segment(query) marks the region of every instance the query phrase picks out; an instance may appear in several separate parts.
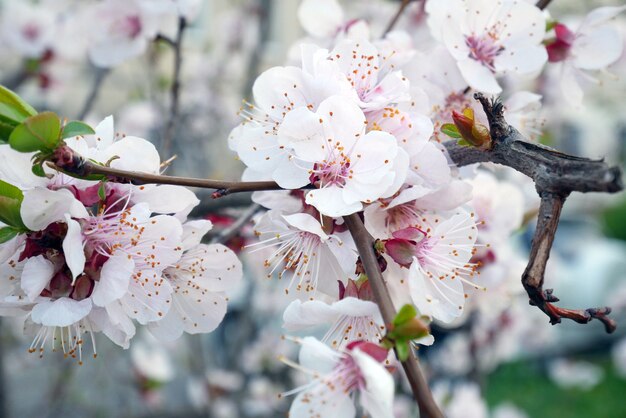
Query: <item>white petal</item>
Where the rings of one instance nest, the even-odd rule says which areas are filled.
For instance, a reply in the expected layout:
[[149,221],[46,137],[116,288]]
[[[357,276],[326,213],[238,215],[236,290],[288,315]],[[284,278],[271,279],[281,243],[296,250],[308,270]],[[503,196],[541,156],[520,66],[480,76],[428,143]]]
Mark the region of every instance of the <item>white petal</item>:
[[55,271],[53,263],[46,259],[45,259],[43,255],[40,255],[26,260],[21,278],[21,287],[28,297],[30,301],[33,301],[40,296],[41,292],[48,284],[54,275]]
[[327,143],[321,116],[305,108],[297,108],[286,115],[283,122],[278,130],[278,142],[285,147],[292,148],[297,156],[305,161],[313,162],[322,161],[327,155]]
[[200,201],[192,191],[185,187],[170,185],[147,185],[133,188],[132,198],[134,202],[143,202],[148,204],[152,213],[167,214],[172,214],[187,211],[196,206]]
[[351,355],[356,362],[365,380],[365,390],[361,390],[361,403],[365,411],[367,411],[372,418],[394,418],[393,407],[394,392],[395,391],[393,378],[383,365],[367,354],[356,348]]
[[463,77],[470,86],[471,87],[481,92],[492,94],[499,94],[502,90],[497,81],[493,73],[489,69],[473,59],[465,59],[456,63]]
[[538,73],[548,60],[546,48],[542,45],[536,46],[530,46],[513,50],[506,50],[495,58],[494,63],[496,70],[499,74],[510,73],[525,75]]
[[63,296],[55,301],[45,301],[34,306],[31,315],[33,322],[47,326],[52,326],[65,327],[76,323],[88,315],[92,308],[92,302],[90,298],[85,299],[81,301],[77,301]]
[[7,143],[0,145],[0,179],[13,185],[23,190],[34,187],[44,187],[48,184],[48,179],[42,178],[34,175],[31,170],[32,165],[31,158],[35,153],[24,153],[13,150]]
[[299,363],[306,369],[312,370],[324,374],[333,370],[336,366],[341,357],[341,354],[331,348],[313,337],[306,337],[301,340],[301,348],[299,354]]
[[345,203],[343,196],[343,189],[331,186],[325,188],[312,190],[307,193],[305,199],[306,203],[312,205],[321,213],[328,216],[335,217],[347,215],[360,211],[363,208],[361,202],[353,202]]
[[65,216],[68,229],[62,245],[65,260],[73,276],[73,283],[79,275],[83,273],[86,260],[86,258],[83,247],[83,241],[80,224],[76,221],[72,219],[66,214]]
[[304,213],[299,213],[291,215],[284,215],[283,217],[288,224],[300,230],[312,233],[320,237],[324,241],[328,239],[328,235],[324,232],[321,225],[319,221],[312,216],[308,214]]
[[451,322],[462,314],[462,310],[465,302],[464,292],[462,282],[458,278],[453,280],[447,279],[438,280],[439,278],[430,279],[421,271],[417,260],[414,260],[409,270],[409,285],[411,297],[421,314],[430,316],[443,322],[447,323]]
[[173,289],[169,282],[161,277],[158,271],[151,270],[143,270],[140,279],[132,278],[127,292],[120,301],[127,315],[136,320],[143,325],[147,324],[148,322],[161,320],[167,314],[171,307]]
[[24,223],[30,230],[37,231],[42,230],[52,223],[61,221],[65,221],[65,215],[68,214],[73,218],[87,218],[88,214],[83,204],[76,200],[70,191],[65,189],[56,190],[56,191],[43,188],[37,188],[25,192],[21,208],[21,215]]
[[316,300],[303,302],[299,300],[294,300],[288,305],[283,314],[283,327],[289,331],[295,331],[323,324],[329,324],[334,322],[339,316],[338,312],[330,305],[321,301]]
[[183,226],[182,244],[183,250],[188,250],[200,244],[203,237],[212,229],[213,225],[211,221],[207,220],[200,219],[186,222]]
[[160,169],[160,158],[158,152],[152,143],[142,138],[127,136],[120,140],[115,142],[110,146],[98,153],[97,160],[102,163],[105,163],[115,156],[120,157],[111,161],[111,167],[119,169],[140,172],[158,174]]
[[619,31],[610,27],[600,27],[582,36],[577,37],[573,43],[571,52],[573,56],[573,62],[576,67],[587,70],[597,70],[608,66],[618,60],[622,54],[623,46],[623,41]]
[[332,389],[328,388],[325,384],[321,384],[301,393],[293,401],[288,414],[289,418],[333,417],[352,418],[356,417],[356,409],[353,401],[351,397],[338,388]]
[[117,253],[108,259],[102,267],[100,275],[100,280],[96,282],[91,296],[95,305],[101,306],[105,306],[116,300],[122,298],[128,290],[130,279],[135,267],[134,260],[123,253]]
[[343,11],[337,0],[303,0],[298,9],[298,20],[306,32],[315,37],[324,38],[329,38],[335,35],[336,32],[343,22]]
[[340,142],[345,149],[349,150],[364,133],[366,120],[363,112],[354,101],[342,96],[331,96],[320,104],[316,113],[323,121],[323,125],[325,129],[325,134],[326,144]]

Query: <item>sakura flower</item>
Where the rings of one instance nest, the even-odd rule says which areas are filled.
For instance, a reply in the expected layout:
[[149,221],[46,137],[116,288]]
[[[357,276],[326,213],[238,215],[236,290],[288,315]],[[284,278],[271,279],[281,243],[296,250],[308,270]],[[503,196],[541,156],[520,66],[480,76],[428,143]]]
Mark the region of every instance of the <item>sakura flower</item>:
[[27,1],[15,0],[3,2],[1,30],[2,38],[10,48],[22,56],[29,58],[40,58],[47,49],[51,47],[54,40],[55,32],[56,15],[53,11]]
[[336,349],[345,348],[351,341],[360,340],[378,343],[382,337],[380,333],[384,326],[378,307],[373,301],[369,282],[365,281],[359,285],[349,278],[347,287],[340,282],[340,291],[339,300],[330,304],[318,300],[302,302],[296,299],[287,307],[283,315],[284,328],[290,331],[296,331],[324,324],[332,324],[321,341]]
[[424,230],[412,227],[394,232],[393,238],[385,243],[386,250],[396,263],[409,269],[408,281],[411,297],[421,314],[433,317],[444,322],[450,322],[461,315],[465,301],[463,281],[477,288],[466,277],[475,276],[476,266],[469,263],[474,251],[477,234],[477,228],[472,215],[463,211],[441,222],[435,221],[433,226]]
[[212,227],[211,222],[202,220],[186,222],[183,226],[182,242],[183,254],[180,260],[174,265],[165,269],[163,274],[173,288],[172,307],[162,320],[149,324],[150,331],[160,340],[172,340],[178,338],[184,332],[191,334],[211,332],[219,325],[226,313],[226,291],[236,286],[243,276],[241,263],[233,251],[221,244],[201,245],[201,239]]
[[531,4],[521,1],[464,0],[460,2],[448,2],[448,13],[442,27],[442,39],[448,50],[457,62],[457,66],[466,82],[476,90],[496,95],[503,91],[495,78],[505,74],[523,75],[527,76],[537,73],[547,61],[547,53],[541,44],[545,33],[545,18],[541,10]]
[[101,29],[92,33],[93,38],[88,52],[91,60],[96,66],[107,68],[118,65],[127,60],[143,53],[146,49],[150,40],[156,36],[157,30],[155,18],[144,10],[140,1],[136,0],[107,0],[93,6],[90,12],[92,19],[98,23]]
[[588,72],[604,69],[618,60],[622,53],[623,47],[623,41],[619,31],[615,28],[608,26],[608,22],[626,9],[626,5],[617,7],[603,7],[595,9],[588,14],[575,32],[562,23],[557,23],[554,29],[555,38],[548,41],[546,48],[548,53],[549,61],[555,63],[562,62],[559,79],[561,90],[567,101],[575,106],[580,106],[583,96],[583,92],[578,80],[583,79],[596,81]]
[[304,108],[299,108],[288,113],[278,132],[278,138],[282,146],[293,148],[293,155],[289,161],[274,178],[280,184],[287,184],[292,187],[302,187],[310,183],[318,187],[306,194],[306,202],[327,216],[342,216],[361,210],[364,202],[368,203],[382,197],[387,197],[395,193],[402,183],[401,179],[406,175],[406,158],[393,135],[380,131],[371,131],[365,134],[365,116],[356,104],[340,96],[333,96],[320,104],[316,113]]
[[339,42],[329,54],[328,59],[336,63],[339,69],[346,77],[355,90],[358,97],[360,107],[365,111],[378,110],[395,103],[409,102],[410,100],[408,80],[402,75],[401,71],[395,70],[394,65],[390,60],[395,51],[389,51],[387,56],[381,55],[376,47],[366,40],[355,41],[347,39]]
[[353,342],[343,351],[335,351],[312,337],[307,337],[300,341],[302,345],[299,356],[299,366],[284,359],[286,363],[313,376],[311,383],[282,394],[286,396],[297,393],[289,411],[289,417],[302,418],[314,416],[337,416],[351,418],[356,417],[356,409],[354,403],[354,395],[358,396],[364,412],[375,418],[393,418],[393,407],[394,387],[393,378],[381,363],[387,358],[387,350],[368,342]]
[[337,0],[303,0],[298,9],[298,20],[306,32],[313,37],[322,38],[329,38],[335,35],[345,20],[343,10]]
[[[320,223],[310,215],[303,213],[298,213],[290,215],[282,215],[279,211],[273,210],[266,213],[258,222],[255,228],[255,232],[262,241],[249,247],[258,246],[254,251],[264,248],[276,248],[265,261],[265,266],[271,268],[269,276],[283,265],[283,270],[279,274],[280,280],[286,272],[290,274],[289,283],[285,289],[285,293],[295,285],[296,290],[314,294],[318,290],[333,295],[337,281],[342,281],[346,275],[342,267],[341,259],[350,260],[353,266],[356,260],[356,256],[352,249],[337,235],[332,233],[327,234]],[[327,218],[325,222],[333,222]]]

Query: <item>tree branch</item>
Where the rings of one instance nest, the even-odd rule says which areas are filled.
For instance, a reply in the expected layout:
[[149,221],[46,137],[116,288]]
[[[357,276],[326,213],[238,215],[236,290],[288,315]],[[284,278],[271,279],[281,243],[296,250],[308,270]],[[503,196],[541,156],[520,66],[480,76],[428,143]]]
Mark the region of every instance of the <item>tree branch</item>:
[[111,69],[105,68],[95,68],[94,73],[94,77],[91,89],[88,95],[78,116],[78,120],[83,120],[88,114],[91,110],[98,96],[99,92],[106,77],[109,73]]
[[537,0],[536,7],[537,7],[542,10],[546,8],[551,2],[553,0],[539,0],[538,2]]
[[384,38],[388,33],[392,31],[395,26],[404,12],[406,8],[412,0],[401,0],[401,2],[399,8],[394,16],[387,26],[382,36]]
[[553,303],[558,301],[550,289],[544,291],[543,286],[546,266],[560,217],[562,207],[571,192],[599,192],[616,193],[623,189],[621,169],[617,167],[611,167],[602,160],[595,160],[567,155],[547,147],[526,142],[522,135],[505,121],[502,103],[498,100],[489,99],[478,93],[473,96],[480,101],[489,121],[492,144],[490,149],[485,150],[457,145],[455,141],[449,141],[444,144],[453,162],[459,166],[483,162],[492,162],[510,167],[530,177],[534,182],[541,201],[536,229],[532,244],[528,265],[522,277],[522,283],[528,294],[531,304],[537,306],[548,315],[552,324],[558,324],[563,317],[583,324],[595,319],[602,321],[607,332],[612,333],[615,329],[617,324],[606,316],[612,311],[607,307],[582,310],[573,310],[557,307]]
[[184,17],[179,17],[176,39],[170,44],[174,50],[174,63],[173,80],[170,92],[170,107],[169,114],[170,116],[163,135],[162,148],[164,155],[168,155],[170,151],[172,141],[174,137],[178,122],[179,116],[180,76],[182,61],[182,45],[183,35],[186,28],[186,21]]
[[162,175],[137,172],[122,170],[96,164],[78,157],[79,162],[72,165],[76,167],[71,167],[67,165],[57,165],[53,162],[49,162],[48,166],[58,171],[82,178],[86,178],[91,175],[104,175],[109,181],[123,183],[129,183],[137,185],[150,184],[162,184],[211,189],[217,190],[212,195],[213,198],[219,198],[234,193],[243,192],[273,190],[283,190],[278,184],[272,181],[259,181],[245,182],[227,181]]
[[[384,281],[374,248],[374,239],[365,228],[358,213],[343,217],[345,222],[357,246],[363,267],[368,278],[375,299],[384,321],[387,326],[393,322],[396,312]],[[414,354],[412,349],[409,358],[401,364],[404,369],[420,411],[420,417],[427,418],[443,418],[443,414],[435,402],[425,377]]]

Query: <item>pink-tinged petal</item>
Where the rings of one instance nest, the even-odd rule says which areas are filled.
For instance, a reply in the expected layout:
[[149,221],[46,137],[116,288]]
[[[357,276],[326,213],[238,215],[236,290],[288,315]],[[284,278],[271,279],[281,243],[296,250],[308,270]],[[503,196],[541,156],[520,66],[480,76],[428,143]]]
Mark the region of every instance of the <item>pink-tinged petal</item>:
[[208,220],[201,219],[186,222],[183,226],[182,242],[182,246],[183,250],[188,250],[200,244],[204,236],[211,230],[213,226],[212,222]]
[[340,314],[330,305],[321,301],[316,300],[303,302],[299,300],[294,300],[288,305],[283,314],[283,328],[289,331],[297,331],[311,327],[320,325],[333,323],[338,318]]
[[122,253],[117,253],[108,259],[101,268],[100,280],[96,282],[93,292],[91,296],[95,305],[104,307],[112,302],[121,298],[127,293],[131,277],[135,267],[133,259]]
[[490,94],[499,94],[502,90],[497,81],[494,74],[486,67],[477,61],[472,59],[465,59],[456,63],[463,77],[472,88],[478,91]]
[[87,316],[92,309],[92,301],[88,298],[81,301],[76,301],[67,297],[63,297],[53,301],[46,301],[36,304],[33,308],[31,315],[33,322],[46,326],[50,326],[65,327],[76,323]]
[[386,251],[393,260],[400,265],[408,268],[412,263],[416,253],[416,248],[415,244],[403,239],[393,239],[386,241],[385,246]]
[[83,247],[83,240],[80,223],[72,219],[66,214],[67,233],[63,241],[62,247],[66,263],[72,273],[73,281],[75,281],[78,276],[82,274],[85,266],[86,258]]
[[45,259],[43,255],[38,255],[40,256],[30,258],[25,262],[23,271],[21,277],[21,288],[27,296],[30,301],[35,301],[40,295],[42,291],[48,284],[54,275],[55,273],[53,264],[49,260]]
[[73,218],[87,218],[88,214],[83,204],[76,200],[70,191],[66,189],[61,189],[56,191],[43,188],[36,188],[25,192],[23,201],[21,207],[21,214],[23,222],[30,230],[37,231],[42,230],[52,223],[56,222],[65,221],[65,215],[68,214]]
[[363,341],[354,341],[345,346],[348,351],[355,350],[365,353],[375,360],[380,363],[384,362],[388,358],[389,350],[380,346],[380,345],[371,342]]
[[358,366],[365,381],[365,390],[360,391],[362,408],[373,418],[394,418],[393,405],[394,395],[395,389],[393,377],[382,364],[361,350],[357,349],[353,351],[352,355]]
[[598,70],[604,68],[617,61],[622,54],[623,48],[623,40],[618,30],[611,27],[600,27],[582,36],[577,37],[572,47],[571,52],[573,56],[573,64],[578,68],[586,70]]
[[414,227],[409,227],[394,232],[392,233],[393,237],[397,239],[410,240],[417,242],[421,241],[425,237],[425,233],[419,229]]
[[297,13],[298,19],[303,28],[309,35],[320,38],[330,38],[334,36],[339,28],[342,24],[344,18],[343,11],[337,0],[304,0],[300,5]]

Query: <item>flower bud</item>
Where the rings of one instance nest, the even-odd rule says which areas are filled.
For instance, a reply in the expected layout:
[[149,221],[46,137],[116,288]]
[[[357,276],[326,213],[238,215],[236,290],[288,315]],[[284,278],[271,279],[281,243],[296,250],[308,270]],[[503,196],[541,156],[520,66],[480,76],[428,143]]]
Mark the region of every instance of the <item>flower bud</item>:
[[452,112],[452,117],[454,124],[457,128],[463,140],[476,147],[488,148],[491,143],[491,139],[489,130],[486,126],[479,123],[475,120],[473,110],[470,108],[465,108],[462,114],[454,110]]

